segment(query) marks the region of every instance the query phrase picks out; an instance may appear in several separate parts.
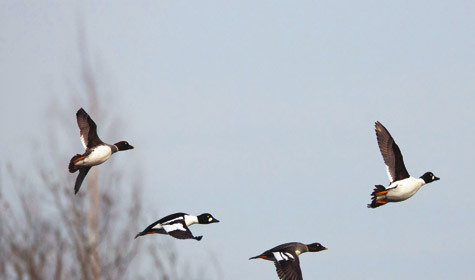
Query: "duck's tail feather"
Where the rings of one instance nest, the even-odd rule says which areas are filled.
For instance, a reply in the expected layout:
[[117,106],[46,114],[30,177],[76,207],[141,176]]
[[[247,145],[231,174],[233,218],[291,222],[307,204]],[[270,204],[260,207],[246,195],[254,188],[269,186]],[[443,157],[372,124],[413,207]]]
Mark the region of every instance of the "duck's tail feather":
[[77,167],[75,164],[75,160],[76,160],[81,157],[83,156],[79,154],[77,154],[71,158],[68,168],[70,173],[73,173],[80,169],[80,167]]
[[369,203],[367,206],[369,208],[376,208],[380,206],[384,205],[388,202],[386,200],[379,198],[378,197],[378,196],[383,195],[386,193],[387,193],[387,191],[385,187],[381,185],[375,185],[375,187],[372,193],[371,194],[372,201],[370,205]]
[[258,259],[259,258],[263,259],[267,259],[267,256],[263,255],[259,255],[254,257],[249,258],[249,260],[254,259]]
[[140,232],[136,235],[134,239],[138,238],[138,237],[150,234],[166,234],[166,232],[162,229],[148,229],[148,228],[144,230],[145,231]]
[[371,194],[372,199],[374,199],[382,192],[386,191],[386,188],[384,186],[380,185],[375,185],[375,187],[372,193]]

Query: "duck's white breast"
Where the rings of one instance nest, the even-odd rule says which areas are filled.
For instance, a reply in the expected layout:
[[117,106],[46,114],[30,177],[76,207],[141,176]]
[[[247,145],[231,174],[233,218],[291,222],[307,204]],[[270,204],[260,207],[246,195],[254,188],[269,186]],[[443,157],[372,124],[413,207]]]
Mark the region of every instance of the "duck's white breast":
[[402,201],[407,199],[411,197],[424,185],[424,181],[422,180],[423,179],[410,177],[403,180],[395,182],[388,187],[391,188],[395,187],[396,188],[390,190],[387,196],[388,201]]
[[105,145],[101,145],[93,149],[91,153],[83,160],[83,164],[89,166],[98,165],[104,162],[111,156],[112,152],[111,148],[110,147]]

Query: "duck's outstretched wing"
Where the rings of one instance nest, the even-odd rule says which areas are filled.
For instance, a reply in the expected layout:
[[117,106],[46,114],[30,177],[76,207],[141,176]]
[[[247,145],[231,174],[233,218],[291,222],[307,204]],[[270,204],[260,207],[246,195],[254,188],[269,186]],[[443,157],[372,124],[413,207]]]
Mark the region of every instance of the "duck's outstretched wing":
[[97,134],[97,127],[95,123],[91,118],[85,111],[82,107],[76,112],[77,122],[80,129],[80,135],[81,141],[85,149],[89,148],[94,147],[103,143],[100,139]]
[[186,224],[184,219],[178,219],[173,222],[174,223],[164,224],[162,225],[164,230],[171,236],[178,239],[192,239],[201,240],[202,236],[195,237],[191,232]]
[[74,190],[75,190],[75,195],[78,192],[87,174],[91,168],[92,167],[84,167],[79,169],[79,173],[76,179]]
[[276,269],[278,275],[280,279],[285,280],[303,280],[302,273],[299,262],[298,256],[289,252],[273,252],[274,256],[277,261],[274,262]]
[[404,179],[410,176],[405,166],[403,161],[403,157],[399,148],[392,137],[388,131],[380,122],[375,122],[375,129],[379,148],[385,163],[389,179],[392,182]]

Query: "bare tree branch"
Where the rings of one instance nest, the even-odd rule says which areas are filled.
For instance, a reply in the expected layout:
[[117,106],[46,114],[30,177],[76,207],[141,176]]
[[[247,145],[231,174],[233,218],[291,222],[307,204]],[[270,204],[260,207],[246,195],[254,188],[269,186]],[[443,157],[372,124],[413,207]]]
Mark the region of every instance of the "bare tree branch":
[[[128,279],[158,279],[166,280],[191,279],[199,279],[201,276],[188,276],[189,271],[179,270],[179,257],[175,249],[167,241],[160,243],[155,240],[134,241],[133,236],[144,224],[139,225],[143,212],[141,205],[141,195],[143,187],[139,168],[128,167],[132,171],[125,178],[118,166],[111,163],[105,168],[95,167],[88,176],[87,187],[76,195],[73,194],[73,177],[66,171],[66,163],[72,154],[69,149],[64,150],[64,143],[70,143],[74,139],[78,140],[77,133],[72,137],[71,121],[78,106],[60,106],[52,101],[53,107],[47,111],[52,116],[43,139],[37,138],[32,144],[32,151],[37,173],[25,172],[18,166],[6,164],[7,175],[0,170],[0,279],[25,279],[29,280],[44,279],[75,279],[90,280],[109,279],[113,280]],[[88,109],[99,123],[105,116],[97,114],[108,110],[101,110],[101,94],[98,76],[88,58],[89,51],[84,28],[80,27],[78,41],[81,64],[78,88],[74,88],[75,93],[83,92],[87,99]],[[116,118],[111,118],[110,125],[117,125]],[[13,194],[13,197],[5,198],[5,193]],[[39,160],[46,158],[54,159],[47,162]],[[104,131],[114,131],[113,127],[109,130],[104,126]],[[40,145],[43,143],[53,143],[53,145]]]

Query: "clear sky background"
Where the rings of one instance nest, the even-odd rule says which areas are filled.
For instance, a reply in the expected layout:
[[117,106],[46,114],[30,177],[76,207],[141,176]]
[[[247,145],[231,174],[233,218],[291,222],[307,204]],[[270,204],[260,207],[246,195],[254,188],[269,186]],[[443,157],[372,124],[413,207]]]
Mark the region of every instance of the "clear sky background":
[[[292,241],[311,243],[317,241],[328,247],[328,251],[300,256],[304,279],[366,279],[373,277],[388,279],[471,279],[475,272],[475,192],[473,186],[475,128],[475,5],[472,1],[207,1],[80,1],[0,1],[0,115],[2,126],[0,151],[2,166],[9,162],[24,172],[31,172],[32,149],[42,149],[45,130],[52,122],[46,116],[52,106],[75,106],[64,118],[75,136],[78,132],[74,112],[83,105],[88,110],[85,96],[79,83],[78,25],[84,25],[90,59],[100,82],[102,108],[121,121],[116,133],[118,139],[101,138],[108,143],[124,139],[136,146],[135,150],[114,156],[111,161],[129,162],[140,168],[145,187],[143,204],[148,209],[144,220],[151,222],[167,214],[182,211],[192,214],[211,212],[222,223],[190,228],[195,235],[204,235],[203,241],[174,241],[181,257],[199,266],[214,266],[215,258],[220,262],[213,279],[277,279],[272,263],[247,259],[279,244]],[[425,186],[411,200],[374,209],[366,208],[374,184],[388,185],[388,180],[374,132],[374,123],[377,119],[386,126],[402,150],[409,174],[417,177],[430,170],[442,179]],[[71,155],[83,150],[78,137],[75,142],[60,143],[66,167]],[[110,162],[98,167],[105,170]],[[71,187],[76,177],[71,175]]]

